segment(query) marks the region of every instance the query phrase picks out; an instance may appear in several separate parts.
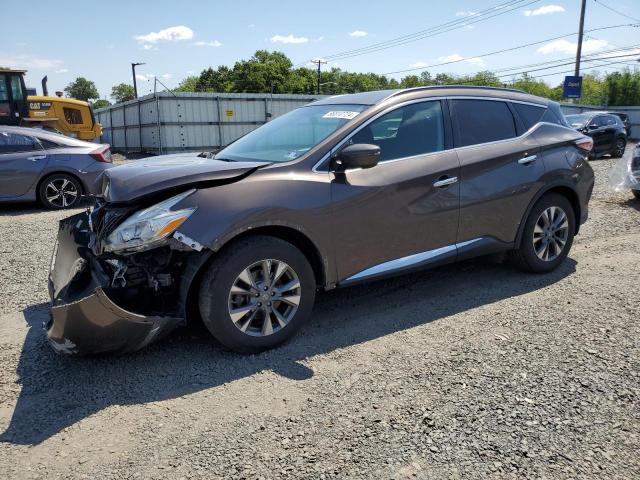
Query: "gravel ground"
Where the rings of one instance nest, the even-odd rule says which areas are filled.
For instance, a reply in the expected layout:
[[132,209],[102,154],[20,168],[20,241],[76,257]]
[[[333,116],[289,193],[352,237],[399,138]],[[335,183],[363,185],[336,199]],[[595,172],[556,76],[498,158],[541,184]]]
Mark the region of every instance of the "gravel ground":
[[640,339],[638,289],[640,278],[640,203],[629,194],[608,192],[605,178],[614,161],[606,159],[592,162],[597,178],[590,219],[577,238],[569,259],[554,273],[543,276],[527,275],[483,258],[422,273],[321,295],[312,321],[292,343],[269,353],[244,357],[224,351],[200,328],[180,331],[163,342],[135,354],[81,359],[57,358],[45,343],[40,326],[46,315],[46,273],[57,221],[68,213],[43,212],[34,207],[1,206],[0,307],[0,468],[3,478],[250,478],[418,478],[422,479],[489,478],[640,478]]

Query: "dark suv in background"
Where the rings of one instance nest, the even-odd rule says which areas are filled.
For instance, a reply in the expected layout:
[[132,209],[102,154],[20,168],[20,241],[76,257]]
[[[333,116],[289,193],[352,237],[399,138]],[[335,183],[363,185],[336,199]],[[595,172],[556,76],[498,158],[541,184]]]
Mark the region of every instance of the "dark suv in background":
[[55,350],[70,354],[134,350],[148,344],[189,319],[200,319],[221,343],[239,352],[256,352],[276,346],[291,337],[311,314],[317,290],[347,286],[495,252],[507,251],[517,268],[538,273],[553,271],[566,258],[581,224],[586,220],[595,175],[586,160],[593,140],[568,127],[557,103],[513,90],[448,86],[372,92],[326,98],[290,112],[249,133],[211,158],[167,157],[134,162],[106,171],[102,193],[92,211],[62,220],[50,276],[52,316],[45,329]]
[[603,155],[609,154],[615,158],[621,158],[624,154],[626,148],[627,138],[627,130],[622,120],[618,114],[598,111],[567,115],[566,118],[570,125],[580,132],[593,138],[594,146],[591,154],[591,158],[597,158]]

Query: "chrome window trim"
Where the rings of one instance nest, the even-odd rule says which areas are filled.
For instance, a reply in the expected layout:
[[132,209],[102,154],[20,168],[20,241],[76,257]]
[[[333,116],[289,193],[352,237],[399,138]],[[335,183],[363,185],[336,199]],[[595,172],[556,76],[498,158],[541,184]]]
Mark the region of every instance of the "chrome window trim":
[[[333,147],[312,167],[311,171],[315,173],[331,173],[330,167],[325,170],[318,170],[318,167],[328,160],[333,152],[337,150],[362,129],[380,117],[398,108],[411,104],[431,101],[454,100],[458,99],[463,100],[479,100],[496,101],[516,103],[533,106],[547,110],[549,106],[530,102],[494,97],[472,96],[461,96],[453,95],[451,96],[425,97],[418,99],[414,99],[390,106],[375,115],[350,133]],[[502,143],[524,138],[533,132],[540,124],[546,124],[562,126],[548,122],[538,122],[522,134],[512,138],[487,142],[460,147],[455,147],[434,152],[406,157],[402,157],[395,159],[386,160],[378,163],[381,164],[412,159],[423,156],[436,154],[451,150],[457,150]],[[360,169],[350,169],[349,171],[362,170]]]
[[414,254],[388,261],[372,266],[342,280],[342,282],[349,282],[384,273],[388,273],[401,270],[458,250],[459,249],[483,240],[484,236],[473,239]]

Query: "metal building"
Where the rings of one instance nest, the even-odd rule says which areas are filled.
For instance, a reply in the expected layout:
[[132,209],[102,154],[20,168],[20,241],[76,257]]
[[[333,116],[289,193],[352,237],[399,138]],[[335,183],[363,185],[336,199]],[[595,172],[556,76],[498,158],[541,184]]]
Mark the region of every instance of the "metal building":
[[[319,95],[220,93],[182,93],[160,92],[155,95],[151,94],[134,100],[100,109],[95,112],[96,118],[103,126],[103,134],[99,142],[111,144],[113,151],[132,152],[166,153],[186,150],[207,151],[216,150],[228,144],[271,119],[323,97]],[[640,138],[640,107],[605,107],[562,104],[562,110],[567,114],[591,110],[604,110],[609,109],[629,114],[632,127],[632,138]]]
[[243,135],[272,119],[324,96],[281,94],[209,93],[182,93],[161,92],[101,109],[95,111],[96,120],[103,125],[103,134],[99,142],[111,144],[113,151],[165,153],[189,150],[214,150],[227,145]]

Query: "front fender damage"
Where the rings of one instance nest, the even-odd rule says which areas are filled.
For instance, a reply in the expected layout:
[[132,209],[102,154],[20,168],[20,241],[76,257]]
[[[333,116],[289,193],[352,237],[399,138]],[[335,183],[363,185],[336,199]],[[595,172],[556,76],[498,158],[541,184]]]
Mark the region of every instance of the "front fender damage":
[[104,352],[127,352],[137,350],[163,337],[177,327],[187,322],[187,300],[192,282],[200,268],[212,253],[190,238],[178,233],[165,244],[152,250],[125,255],[101,254],[93,248],[98,243],[90,226],[88,213],[81,213],[61,221],[56,247],[49,277],[49,289],[51,300],[51,317],[44,327],[49,341],[56,352],[67,354],[88,354]]

